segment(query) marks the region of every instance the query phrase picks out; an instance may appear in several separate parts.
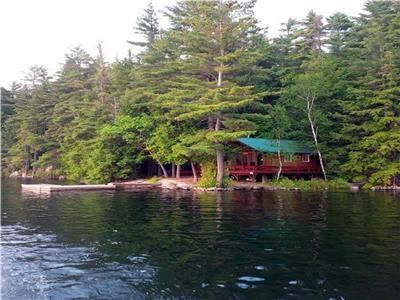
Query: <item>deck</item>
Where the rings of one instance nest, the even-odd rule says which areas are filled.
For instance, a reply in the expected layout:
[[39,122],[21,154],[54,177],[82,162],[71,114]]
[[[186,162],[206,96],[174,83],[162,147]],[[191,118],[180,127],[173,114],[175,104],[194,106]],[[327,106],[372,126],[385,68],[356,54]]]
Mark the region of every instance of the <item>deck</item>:
[[[268,175],[272,175],[277,174],[278,170],[279,170],[279,166],[264,165],[259,166],[239,165],[234,166],[228,166],[229,175],[238,176],[247,176]],[[293,166],[282,166],[282,170],[281,174],[294,175],[321,175],[321,170],[319,167],[311,166],[295,165]]]

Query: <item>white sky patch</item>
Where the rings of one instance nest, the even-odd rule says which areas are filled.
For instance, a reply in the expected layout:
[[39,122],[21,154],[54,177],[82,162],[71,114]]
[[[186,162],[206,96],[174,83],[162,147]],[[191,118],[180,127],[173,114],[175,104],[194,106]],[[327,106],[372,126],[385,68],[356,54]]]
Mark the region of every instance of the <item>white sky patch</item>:
[[[9,87],[12,81],[21,81],[30,65],[45,65],[51,74],[59,70],[65,56],[69,49],[79,45],[95,56],[98,42],[102,42],[105,57],[110,62],[116,59],[125,57],[129,49],[134,50],[126,41],[134,39],[134,27],[137,17],[141,14],[141,10],[147,6],[149,1],[121,0],[2,0],[0,6],[1,15],[0,20],[0,86]],[[261,26],[268,27],[269,37],[278,36],[280,24],[290,18],[303,19],[309,10],[313,10],[327,17],[335,12],[339,11],[355,16],[362,12],[364,0],[258,0],[255,12]],[[153,4],[158,12],[168,5],[173,5],[176,1],[168,0],[152,0]]]

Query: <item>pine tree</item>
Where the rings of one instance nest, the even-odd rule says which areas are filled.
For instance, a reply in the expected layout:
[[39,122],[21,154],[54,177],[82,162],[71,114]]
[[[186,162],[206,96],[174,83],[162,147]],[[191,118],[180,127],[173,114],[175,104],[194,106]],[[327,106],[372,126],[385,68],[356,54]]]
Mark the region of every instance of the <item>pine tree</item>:
[[326,42],[329,48],[329,52],[333,54],[333,55],[337,55],[341,53],[344,48],[350,37],[349,36],[351,29],[354,24],[346,14],[338,12],[329,17],[327,20],[326,28],[328,32],[328,39]]
[[296,54],[295,41],[296,37],[295,35],[298,29],[298,22],[294,19],[290,19],[285,23],[281,23],[282,27],[280,30],[281,34],[277,38],[273,39],[271,47],[272,52],[268,61],[272,62],[272,73],[271,75],[276,77],[276,86],[278,91],[284,86],[290,83],[292,76],[299,72],[302,60],[298,59]]
[[399,69],[400,55],[399,49],[400,43],[400,3],[393,1],[373,1],[367,3],[365,8],[368,13],[361,16],[357,33],[359,40],[358,52],[360,60],[356,65],[361,71],[362,76],[351,91],[353,96],[357,100],[346,104],[345,108],[348,116],[344,130],[344,134],[350,137],[351,142],[347,149],[349,150],[349,161],[343,166],[343,170],[349,174],[355,180],[368,180],[369,185],[387,185],[394,184],[398,179],[400,172],[400,101],[400,73]]
[[283,165],[282,161],[281,140],[288,136],[288,132],[291,126],[290,119],[285,107],[282,103],[277,103],[271,108],[269,115],[269,121],[268,127],[264,134],[268,138],[275,139],[276,141],[278,151],[277,155],[278,155],[279,168],[277,174],[277,180],[279,180],[281,175],[282,169],[282,165]]
[[29,69],[29,72],[25,79],[26,84],[15,92],[15,114],[11,115],[7,122],[10,127],[13,128],[16,140],[15,144],[10,148],[8,154],[10,167],[17,171],[22,169],[25,176],[30,172],[34,176],[38,166],[40,156],[51,148],[51,142],[45,138],[51,119],[51,113],[55,104],[53,96],[52,98],[53,90],[52,85],[49,80],[50,79],[45,68],[40,66],[34,66]]
[[[240,3],[236,1],[184,1],[169,10],[173,26],[171,35],[182,50],[179,62],[183,71],[182,77],[177,80],[177,84],[183,88],[180,92],[181,97],[176,97],[178,92],[173,89],[170,99],[177,101],[174,107],[181,107],[182,111],[178,112],[175,119],[180,122],[197,122],[202,125],[197,132],[198,141],[202,139],[208,142],[216,152],[217,173],[216,178],[218,187],[223,187],[224,167],[224,145],[255,130],[254,124],[243,117],[239,117],[240,112],[250,112],[251,105],[257,107],[256,102],[261,95],[251,94],[252,86],[240,86],[234,83],[234,68],[242,55],[250,56],[252,42],[258,38],[259,31],[252,13],[253,2]],[[190,90],[185,93],[185,87]]]
[[150,48],[152,45],[160,35],[159,25],[157,16],[153,6],[152,2],[150,2],[147,8],[145,8],[142,15],[137,19],[137,23],[135,28],[137,33],[143,36],[145,41],[144,42],[140,41],[128,41],[130,44],[142,47]]
[[16,108],[17,92],[21,87],[18,83],[13,82],[10,89],[8,89],[1,87],[0,91],[1,111],[1,143],[2,165],[2,170],[9,169],[8,164],[8,152],[11,147],[16,143],[16,134],[18,126],[17,122],[10,122],[9,119],[12,119],[16,112]]
[[296,49],[295,54],[297,58],[302,60],[306,60],[316,55],[323,53],[323,46],[325,42],[325,36],[326,34],[322,16],[317,14],[313,11],[310,11],[304,20],[299,23],[299,26],[295,33],[296,40],[295,43],[295,47]]
[[59,101],[55,107],[52,119],[52,125],[46,136],[53,138],[57,140],[59,147],[54,153],[61,164],[68,177],[74,180],[83,180],[87,177],[88,167],[87,162],[93,150],[98,132],[111,118],[113,108],[110,102],[108,68],[104,60],[101,47],[99,47],[99,54],[95,60],[86,52],[79,47],[74,49],[66,56],[66,60],[55,84],[57,88],[57,92]]

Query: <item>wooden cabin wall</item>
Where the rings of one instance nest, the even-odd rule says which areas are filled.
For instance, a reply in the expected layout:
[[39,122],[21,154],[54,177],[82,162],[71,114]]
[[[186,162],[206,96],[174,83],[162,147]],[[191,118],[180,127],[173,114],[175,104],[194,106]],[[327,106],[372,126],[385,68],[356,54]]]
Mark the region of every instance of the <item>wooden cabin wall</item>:
[[[262,155],[262,165],[267,166],[279,166],[279,161],[277,153],[262,153],[258,152],[253,149],[246,146],[241,146],[241,153],[239,154],[233,159],[228,163],[231,165],[244,165],[246,166],[257,165],[259,155]],[[317,157],[312,155],[310,157],[310,162],[303,162],[303,154],[292,154],[293,158],[292,161],[285,161],[285,153],[282,153],[281,156],[283,166],[298,166],[319,167],[319,162]]]

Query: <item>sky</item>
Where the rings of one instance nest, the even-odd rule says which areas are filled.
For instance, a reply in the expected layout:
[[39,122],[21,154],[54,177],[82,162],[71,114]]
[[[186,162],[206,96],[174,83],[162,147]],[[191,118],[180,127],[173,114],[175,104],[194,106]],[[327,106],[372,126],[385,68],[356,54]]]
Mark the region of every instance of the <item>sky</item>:
[[[124,58],[131,47],[126,41],[135,37],[133,28],[139,15],[149,2],[144,0],[22,0],[1,0],[0,34],[1,38],[0,53],[0,86],[9,87],[12,81],[21,81],[31,65],[44,65],[51,74],[59,70],[65,55],[72,48],[79,45],[95,56],[97,44],[101,41],[106,59],[111,62],[118,58]],[[267,37],[273,37],[278,35],[280,24],[289,18],[302,19],[311,9],[326,17],[339,11],[356,17],[362,11],[365,0],[258,0],[255,9],[256,16],[262,26],[269,28]],[[175,4],[173,0],[152,0],[153,4],[160,16],[162,9],[166,6]]]

